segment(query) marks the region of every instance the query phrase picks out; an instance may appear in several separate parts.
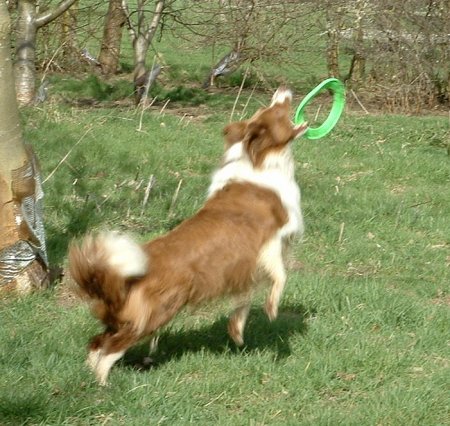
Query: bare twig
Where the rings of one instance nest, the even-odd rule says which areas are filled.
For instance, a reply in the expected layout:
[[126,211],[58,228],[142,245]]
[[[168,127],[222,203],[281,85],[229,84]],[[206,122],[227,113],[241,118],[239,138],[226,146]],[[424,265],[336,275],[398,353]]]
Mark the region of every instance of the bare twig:
[[161,109],[159,114],[162,115],[160,114],[164,114],[163,113],[170,101],[170,99],[166,99],[168,100],[166,101]]
[[154,57],[153,60],[152,67],[148,75],[147,81],[146,81],[144,94],[140,100],[140,105],[142,106],[141,111],[138,131],[142,131],[142,125],[143,115],[146,110],[151,107],[156,100],[156,95],[155,97],[149,105],[146,105],[147,103],[148,94],[150,87],[152,83],[151,78],[153,71],[155,68],[156,61],[156,57]]
[[204,405],[204,407],[208,407],[209,406],[218,400],[224,395],[225,395],[225,391],[222,392],[217,396]]
[[255,83],[249,97],[248,98],[240,115],[240,119],[243,119],[245,116],[246,111],[249,103],[251,99],[253,96],[255,90],[257,86],[257,83]]
[[46,77],[47,72],[52,63],[53,63],[54,59],[59,52],[67,43],[68,42],[64,42],[57,48],[45,67],[40,81],[43,83]]
[[339,236],[338,238],[338,242],[341,243],[342,241],[345,227],[345,223],[343,221],[340,226]]
[[51,178],[60,166],[64,163],[71,153],[79,143],[81,143],[85,137],[92,129],[92,127],[89,127],[86,131],[80,138],[70,149],[67,153],[60,161],[50,174],[43,180],[42,184],[43,184]]
[[365,112],[368,116],[370,114],[368,110],[366,109],[357,96],[353,89],[351,89],[351,92],[357,102],[360,106]]
[[142,107],[140,115],[139,126],[137,129],[138,133],[139,132],[143,131],[142,128],[143,115],[145,111],[153,105],[157,98],[156,95],[151,102],[151,103]]
[[126,394],[128,394],[136,390],[137,389],[144,387],[150,386],[150,384],[149,384],[145,383],[147,384],[142,384],[135,387],[127,391]]
[[428,204],[433,202],[434,201],[430,199],[430,200],[425,201],[414,204],[409,206],[409,208],[414,208],[419,206]]
[[240,86],[239,90],[234,103],[231,114],[230,115],[230,122],[232,121],[235,109],[241,93],[249,70],[249,66],[248,65],[244,74],[243,79]]
[[148,201],[151,190],[154,187],[155,181],[154,175],[152,174],[149,179],[148,183],[145,190],[144,197],[142,205],[142,209],[141,214],[143,214],[145,208]]
[[149,72],[145,83],[145,87],[144,94],[141,99],[140,101],[144,107],[144,104],[145,106],[148,97],[148,93],[151,85],[152,83],[151,77],[154,69],[155,69],[156,58],[154,56],[152,66],[150,72]]
[[318,117],[319,116],[322,105],[318,105],[320,106],[318,107],[314,118],[314,121],[317,121]]
[[180,180],[172,198],[171,204],[169,210],[169,216],[172,215],[173,209],[177,200],[183,179],[180,179]]
[[187,113],[184,113],[180,120],[179,119],[179,124],[180,126],[187,115]]

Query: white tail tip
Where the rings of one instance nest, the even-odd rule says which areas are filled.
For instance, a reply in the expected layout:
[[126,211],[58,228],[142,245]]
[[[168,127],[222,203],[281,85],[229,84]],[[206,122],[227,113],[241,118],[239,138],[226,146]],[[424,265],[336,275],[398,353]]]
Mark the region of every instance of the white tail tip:
[[108,264],[119,272],[123,277],[128,278],[143,276],[148,272],[148,260],[146,255],[139,244],[135,242],[132,238],[127,235],[116,232],[106,232],[98,235],[98,240],[104,249],[105,250]]

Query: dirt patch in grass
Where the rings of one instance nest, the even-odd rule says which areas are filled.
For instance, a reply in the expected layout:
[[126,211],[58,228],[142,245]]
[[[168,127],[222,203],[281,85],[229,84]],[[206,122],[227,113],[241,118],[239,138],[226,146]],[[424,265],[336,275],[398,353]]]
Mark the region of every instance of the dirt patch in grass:
[[450,306],[450,295],[441,290],[440,289],[437,293],[436,297],[432,299],[432,303],[437,305],[446,306]]
[[71,277],[67,269],[64,269],[62,273],[62,277],[61,281],[57,284],[55,293],[57,302],[60,306],[70,308],[85,302],[76,291],[75,288],[75,282]]

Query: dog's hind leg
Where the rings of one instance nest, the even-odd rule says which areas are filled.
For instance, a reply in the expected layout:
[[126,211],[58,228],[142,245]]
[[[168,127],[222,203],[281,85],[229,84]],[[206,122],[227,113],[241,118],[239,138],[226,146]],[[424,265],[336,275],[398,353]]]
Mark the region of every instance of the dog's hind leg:
[[156,333],[151,336],[151,337],[149,345],[149,355],[151,355],[157,351],[159,340],[160,335]]
[[97,363],[95,370],[96,377],[100,385],[105,386],[107,383],[107,379],[110,370],[116,361],[120,359],[124,355],[125,349],[120,351],[107,354],[101,354]]
[[148,353],[148,355],[143,358],[142,363],[144,367],[146,367],[150,366],[153,362],[153,360],[151,356],[156,352],[158,348],[159,338],[159,333],[155,332],[150,338]]
[[130,294],[127,304],[120,314],[123,322],[119,329],[103,337],[100,348],[101,350],[98,361],[94,369],[97,378],[101,385],[105,385],[110,370],[116,361],[122,357],[127,349],[136,343],[141,338],[145,336],[153,336],[158,329],[166,324],[180,309],[184,305],[185,301],[184,295],[181,292],[164,294],[164,297],[160,296],[158,303],[154,305],[147,303],[147,299],[143,298],[141,291],[135,291]]
[[106,338],[114,333],[109,329],[107,328],[104,333],[99,334],[92,338],[88,346],[89,351],[86,363],[91,370],[95,371],[101,355],[102,351],[102,347]]
[[271,321],[277,317],[278,311],[278,307],[284,288],[286,280],[286,274],[283,259],[283,245],[281,239],[276,236],[265,245],[261,251],[258,258],[258,264],[268,275],[272,281],[272,286],[268,297],[266,301],[265,310],[268,317]]
[[238,299],[239,301],[237,306],[231,315],[229,320],[228,327],[228,333],[233,340],[237,346],[242,346],[244,342],[243,337],[243,332],[249,312],[250,308],[250,297],[247,295],[246,297],[242,297]]
[[[101,347],[96,350],[100,352],[95,353],[96,361],[95,365],[93,368],[97,379],[101,385],[106,385],[110,370],[116,361],[120,359],[124,354],[126,350],[138,341],[140,336],[132,329],[129,326],[125,326],[115,333],[114,334],[104,335]],[[90,357],[92,352],[91,350]]]

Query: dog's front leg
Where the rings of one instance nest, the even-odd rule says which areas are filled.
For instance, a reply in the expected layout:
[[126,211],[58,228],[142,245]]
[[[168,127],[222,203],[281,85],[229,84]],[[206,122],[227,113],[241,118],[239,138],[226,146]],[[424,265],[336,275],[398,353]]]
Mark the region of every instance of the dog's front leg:
[[265,310],[268,317],[271,321],[278,316],[278,307],[284,288],[286,280],[286,273],[283,260],[283,245],[281,240],[277,235],[271,240],[265,244],[260,253],[258,260],[258,265],[265,270],[272,282],[272,287],[266,301]]
[[235,309],[230,317],[228,325],[228,332],[230,336],[233,340],[237,346],[242,346],[244,342],[243,336],[243,332],[249,312],[250,308],[250,301],[249,297],[244,298],[246,299],[241,299],[240,303]]

